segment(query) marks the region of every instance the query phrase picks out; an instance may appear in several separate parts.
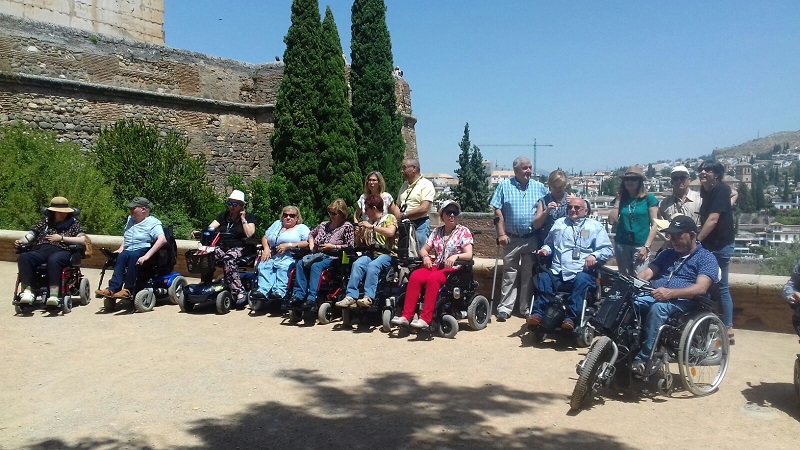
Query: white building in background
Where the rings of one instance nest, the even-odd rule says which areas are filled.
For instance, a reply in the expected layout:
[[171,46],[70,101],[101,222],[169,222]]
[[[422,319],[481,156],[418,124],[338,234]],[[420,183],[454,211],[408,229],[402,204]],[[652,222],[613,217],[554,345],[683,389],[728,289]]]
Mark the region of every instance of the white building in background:
[[800,242],[800,225],[785,225],[777,222],[773,222],[768,226],[766,236],[766,243],[770,246],[784,246],[796,242]]

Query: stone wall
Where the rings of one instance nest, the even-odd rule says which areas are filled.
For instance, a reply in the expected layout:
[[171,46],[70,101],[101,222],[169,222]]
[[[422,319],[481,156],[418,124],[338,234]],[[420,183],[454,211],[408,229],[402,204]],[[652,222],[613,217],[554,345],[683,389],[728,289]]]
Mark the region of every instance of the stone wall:
[[[274,129],[274,105],[284,66],[281,62],[252,64],[110,36],[0,14],[0,125],[19,122],[54,132],[63,140],[77,143],[85,150],[91,147],[100,128],[122,119],[138,119],[155,125],[163,131],[174,130],[190,139],[189,153],[206,155],[208,163],[207,169],[216,190],[221,191],[228,176],[234,174],[249,178],[270,176],[272,161],[269,139]],[[407,143],[407,153],[416,157],[417,151],[414,130],[416,120],[411,114],[410,90],[403,78],[397,78],[398,106],[405,119],[404,136]]]
[[22,18],[41,21],[122,38],[126,38],[159,45],[164,45],[164,0],[0,0],[0,12]]

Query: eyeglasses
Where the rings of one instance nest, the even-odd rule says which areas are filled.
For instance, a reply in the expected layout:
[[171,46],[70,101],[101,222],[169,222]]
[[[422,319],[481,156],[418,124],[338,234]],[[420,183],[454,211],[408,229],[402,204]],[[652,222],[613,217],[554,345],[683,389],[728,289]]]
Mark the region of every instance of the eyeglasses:
[[684,181],[689,178],[686,176],[673,176],[672,178],[671,176],[671,181],[674,182]]
[[296,218],[297,214],[287,213],[283,213],[282,217],[285,218]]
[[417,166],[411,165],[407,165],[409,166],[404,165],[400,167],[402,168],[400,169],[405,170],[410,168],[414,168]]
[[698,169],[698,172],[702,172],[711,173],[712,171],[712,169],[711,168],[707,168],[703,167]]
[[227,206],[232,207],[237,207],[242,204],[240,202],[232,201],[228,201],[226,202]]
[[454,216],[456,217],[460,215],[460,211],[458,210],[445,210],[444,212],[443,210],[443,215],[447,215]]
[[340,213],[337,211],[329,211],[331,210],[327,211],[328,215],[332,217],[337,215]]
[[641,179],[638,177],[623,177],[623,181],[627,182],[630,181],[638,181]]
[[578,205],[572,205],[567,207],[568,210],[572,210],[579,211],[583,209],[584,208]]

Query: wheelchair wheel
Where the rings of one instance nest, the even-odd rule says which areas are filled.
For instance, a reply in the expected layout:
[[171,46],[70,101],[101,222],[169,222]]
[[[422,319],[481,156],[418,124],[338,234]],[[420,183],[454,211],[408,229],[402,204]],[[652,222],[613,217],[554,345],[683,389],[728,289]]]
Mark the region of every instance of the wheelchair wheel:
[[794,385],[797,403],[800,407],[800,354],[795,361],[794,368]]
[[116,302],[114,298],[108,297],[104,297],[104,304],[103,309],[105,313],[110,313],[114,311],[116,306]]
[[392,310],[388,309],[382,310],[382,326],[381,331],[387,333],[391,332],[391,320],[393,316]]
[[184,294],[184,296],[178,300],[178,305],[181,312],[191,312],[194,310],[195,304],[191,302],[186,299]]
[[331,302],[323,302],[319,307],[317,313],[317,319],[320,324],[329,324],[333,318],[333,310]]
[[450,338],[454,338],[459,331],[459,327],[458,322],[454,316],[446,314],[441,317],[440,322],[437,328],[437,334],[441,337]]
[[216,297],[216,310],[218,314],[227,314],[231,308],[232,300],[230,292],[226,290],[222,290]]
[[586,348],[590,346],[594,337],[594,329],[587,325],[583,325],[585,326],[580,327],[575,330],[577,335],[576,338],[577,343],[577,347]]
[[353,319],[352,314],[350,310],[350,308],[343,308],[341,312],[342,316],[342,326],[345,328],[351,328],[352,326]]
[[137,312],[148,312],[152,310],[155,305],[156,301],[156,296],[152,289],[147,288],[140,291],[135,295],[134,300],[134,305]]
[[612,351],[612,342],[610,338],[603,336],[598,339],[591,347],[584,361],[580,371],[578,380],[572,394],[570,401],[570,406],[571,410],[579,410],[580,408],[588,405],[594,396],[599,385],[597,378],[601,368],[607,363]]
[[318,308],[314,307],[315,308],[303,309],[302,315],[303,321],[305,326],[311,326],[316,324],[317,315],[316,313]]
[[681,338],[678,353],[678,363],[682,385],[695,396],[703,396],[714,392],[720,385],[727,371],[729,360],[729,343],[725,327],[721,320],[715,314],[705,313],[688,321],[684,328]]
[[293,324],[295,324],[299,322],[303,319],[302,314],[303,313],[294,308],[293,308],[289,310],[289,322]]
[[179,276],[174,279],[172,284],[168,287],[168,295],[170,300],[172,304],[178,305],[184,299],[185,295],[185,289],[188,284],[187,280],[183,276]]
[[91,300],[91,293],[90,284],[87,278],[82,278],[79,284],[79,305],[84,306],[88,305]]
[[71,312],[73,304],[71,296],[67,295],[63,299],[61,303],[61,310],[63,314],[67,314]]
[[467,316],[470,327],[474,330],[482,330],[488,325],[490,314],[489,307],[489,301],[482,295],[477,295],[473,297],[467,310]]

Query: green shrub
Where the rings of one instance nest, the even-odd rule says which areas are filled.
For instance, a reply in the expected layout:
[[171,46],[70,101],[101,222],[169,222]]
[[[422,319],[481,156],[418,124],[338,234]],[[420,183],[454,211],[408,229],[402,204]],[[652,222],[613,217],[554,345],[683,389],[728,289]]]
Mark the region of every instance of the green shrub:
[[775,250],[772,257],[764,259],[764,263],[758,271],[759,274],[766,275],[770,275],[789,276],[800,257],[800,243],[795,242],[787,246],[780,247],[779,250]]
[[116,206],[112,191],[98,170],[75,144],[57,142],[55,135],[22,125],[0,127],[0,189],[0,228],[27,230],[40,219],[40,208],[47,206],[54,196],[65,196],[72,206],[81,209],[80,221],[87,232],[93,234],[120,233],[124,214]]

